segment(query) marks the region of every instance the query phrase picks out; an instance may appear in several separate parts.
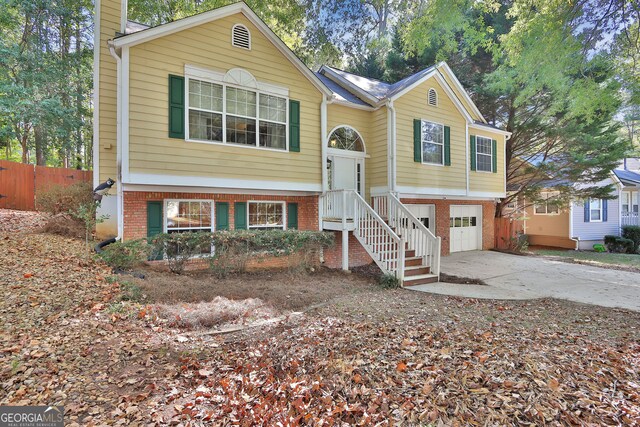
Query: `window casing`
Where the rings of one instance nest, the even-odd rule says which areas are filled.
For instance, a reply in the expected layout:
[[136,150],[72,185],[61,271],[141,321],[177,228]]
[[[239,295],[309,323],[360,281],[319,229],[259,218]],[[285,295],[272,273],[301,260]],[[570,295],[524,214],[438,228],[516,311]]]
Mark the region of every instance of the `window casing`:
[[272,229],[285,229],[285,202],[264,202],[250,201],[248,204],[248,220],[247,224],[249,229],[265,230]]
[[603,204],[601,199],[589,199],[589,206],[590,222],[601,222],[603,217],[602,208],[603,210]]
[[165,203],[165,228],[167,233],[187,231],[213,231],[213,210],[212,201],[188,200],[167,200]]
[[443,165],[444,163],[444,125],[422,120],[421,125],[422,158],[422,163],[430,164]]
[[241,146],[286,151],[288,147],[288,99],[258,90],[238,87],[221,82],[214,82],[188,77],[187,113],[188,140],[202,142],[231,144]]
[[629,213],[639,213],[638,198],[638,192],[628,192],[624,191],[626,192],[622,192],[621,203],[621,207],[622,213],[628,214]]
[[493,172],[493,164],[492,139],[480,136],[476,136],[476,171]]
[[555,215],[559,214],[559,206],[551,200],[557,197],[560,194],[556,192],[541,192],[541,198],[545,200],[545,202],[541,202],[534,205],[534,214],[539,215]]

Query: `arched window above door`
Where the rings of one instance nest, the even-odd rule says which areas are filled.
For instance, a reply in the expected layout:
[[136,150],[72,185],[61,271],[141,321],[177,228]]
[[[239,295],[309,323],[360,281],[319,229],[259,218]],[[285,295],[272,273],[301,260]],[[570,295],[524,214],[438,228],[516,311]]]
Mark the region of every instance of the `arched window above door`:
[[365,151],[363,140],[359,133],[353,128],[346,126],[342,126],[333,130],[329,138],[328,143],[329,148],[361,152]]

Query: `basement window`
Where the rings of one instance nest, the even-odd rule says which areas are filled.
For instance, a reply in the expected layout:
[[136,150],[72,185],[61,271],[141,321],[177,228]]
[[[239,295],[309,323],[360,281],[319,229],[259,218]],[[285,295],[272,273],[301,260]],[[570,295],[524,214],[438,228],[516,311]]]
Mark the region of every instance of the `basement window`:
[[248,221],[249,229],[258,229],[262,230],[277,229],[284,229],[284,202],[248,202]]

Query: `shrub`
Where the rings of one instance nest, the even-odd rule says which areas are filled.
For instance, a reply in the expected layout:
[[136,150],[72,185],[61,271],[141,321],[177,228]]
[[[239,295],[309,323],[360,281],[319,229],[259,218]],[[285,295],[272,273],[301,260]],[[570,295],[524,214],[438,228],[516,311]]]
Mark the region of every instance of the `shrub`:
[[379,282],[380,286],[386,289],[395,289],[400,287],[400,282],[398,278],[394,275],[389,273],[386,273],[381,276],[380,277]]
[[129,271],[138,266],[148,259],[152,247],[148,245],[145,239],[141,239],[123,242],[116,242],[106,246],[100,256],[103,260],[115,270]]
[[92,188],[90,183],[86,182],[80,182],[67,186],[57,185],[53,185],[37,193],[37,209],[56,215],[62,213],[68,213],[78,211],[82,205],[94,204]]
[[634,253],[634,244],[633,240],[622,237],[610,235],[606,235],[604,238],[604,242],[606,247],[609,252],[616,253]]
[[232,271],[242,271],[247,260],[252,256],[263,254],[277,256],[288,255],[295,252],[305,254],[316,253],[320,248],[332,246],[334,239],[334,234],[314,231],[282,230],[256,231],[237,230],[231,231],[171,233],[154,236],[151,242],[156,251],[165,254],[171,271],[180,274],[184,271],[184,266],[187,260],[197,256],[203,256],[209,258],[211,267],[216,274],[223,276]]
[[632,240],[634,242],[634,246],[633,253],[638,253],[640,248],[640,226],[622,226],[622,237]]

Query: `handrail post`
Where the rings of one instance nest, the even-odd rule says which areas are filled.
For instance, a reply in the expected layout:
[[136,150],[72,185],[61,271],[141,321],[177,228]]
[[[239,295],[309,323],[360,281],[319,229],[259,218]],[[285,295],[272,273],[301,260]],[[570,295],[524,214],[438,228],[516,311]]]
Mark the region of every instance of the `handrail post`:
[[403,236],[400,236],[400,241],[398,249],[398,263],[397,268],[398,274],[397,276],[401,286],[403,286],[404,275],[405,253],[405,241]]
[[346,190],[342,190],[342,226],[343,230],[346,229],[346,218],[347,214],[346,210],[347,206],[346,199]]

